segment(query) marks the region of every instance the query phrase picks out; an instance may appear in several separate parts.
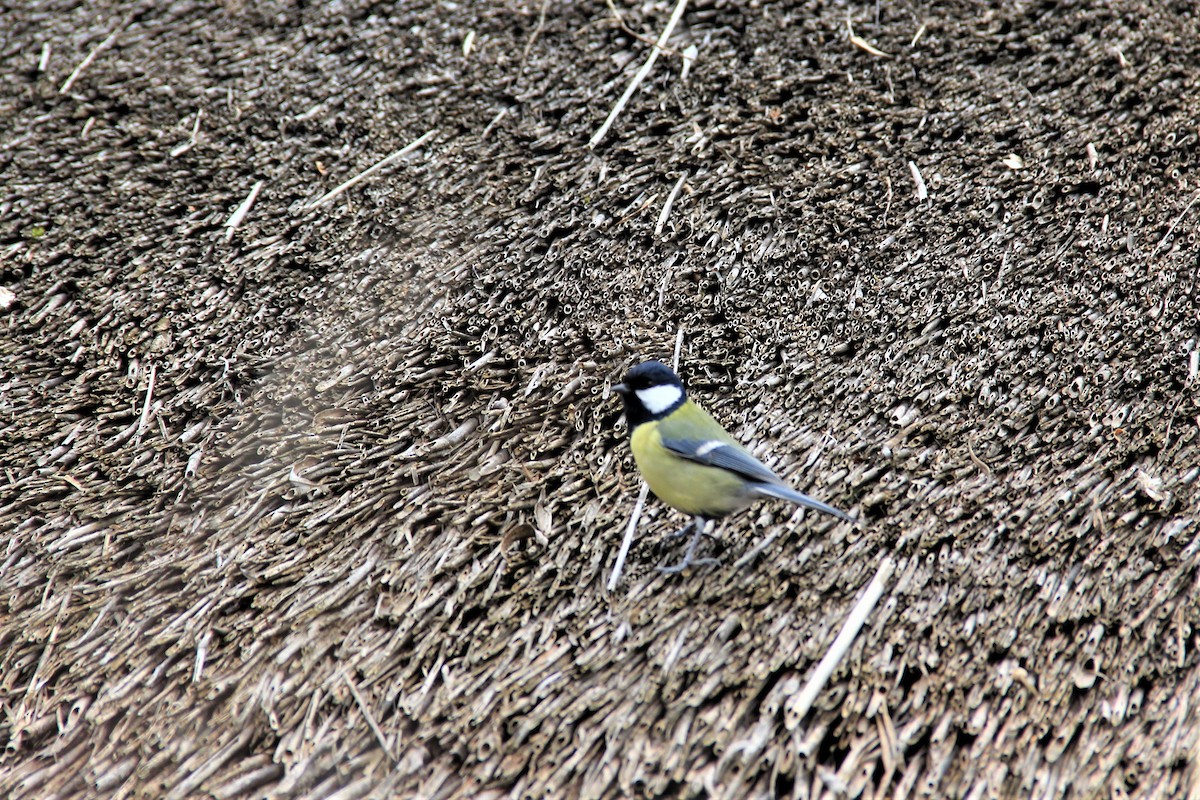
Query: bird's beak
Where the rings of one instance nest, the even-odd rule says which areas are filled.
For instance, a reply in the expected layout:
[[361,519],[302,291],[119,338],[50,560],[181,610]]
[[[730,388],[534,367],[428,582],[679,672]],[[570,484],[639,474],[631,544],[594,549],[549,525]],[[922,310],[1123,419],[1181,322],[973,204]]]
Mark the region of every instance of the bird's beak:
[[613,392],[623,395],[630,393],[630,388],[623,383],[616,383],[611,388]]

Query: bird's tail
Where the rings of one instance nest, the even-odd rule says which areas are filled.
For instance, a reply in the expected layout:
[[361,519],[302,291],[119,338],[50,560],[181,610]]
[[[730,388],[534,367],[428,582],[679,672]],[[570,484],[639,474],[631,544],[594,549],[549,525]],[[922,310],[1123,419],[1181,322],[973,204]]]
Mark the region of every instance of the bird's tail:
[[756,484],[753,490],[755,494],[766,497],[770,497],[792,501],[804,507],[832,515],[853,524],[858,524],[854,518],[844,512],[783,485],[775,484]]

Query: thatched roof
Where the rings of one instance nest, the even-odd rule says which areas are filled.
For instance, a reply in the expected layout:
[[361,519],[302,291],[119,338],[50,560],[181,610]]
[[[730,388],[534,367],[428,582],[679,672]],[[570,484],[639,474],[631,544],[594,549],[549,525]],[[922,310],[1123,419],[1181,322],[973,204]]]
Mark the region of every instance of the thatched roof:
[[[671,4],[621,5],[624,29],[603,3],[439,4],[395,7],[350,3],[30,4],[1,17],[0,244],[0,413],[0,587],[0,795],[16,797],[693,796],[1200,797],[1199,452],[1196,156],[1200,27],[1187,4],[939,4],[691,4],[648,77],[597,148],[587,145],[666,23]],[[639,487],[609,383],[637,359],[668,358],[682,328],[682,371],[695,395],[795,485],[861,517],[861,530],[763,503],[724,525],[719,567],[666,578],[652,568],[679,553],[663,536],[683,521],[651,499],[618,588],[605,589]],[[883,562],[896,566],[866,622],[807,714],[798,698],[863,590]],[[320,206],[314,200],[432,130],[419,146]]]

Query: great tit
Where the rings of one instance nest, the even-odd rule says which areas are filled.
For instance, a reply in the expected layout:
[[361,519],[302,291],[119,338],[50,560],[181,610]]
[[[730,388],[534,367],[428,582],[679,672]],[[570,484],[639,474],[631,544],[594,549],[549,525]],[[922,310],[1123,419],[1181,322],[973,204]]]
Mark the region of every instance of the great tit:
[[[680,378],[662,362],[648,361],[631,368],[612,389],[622,396],[634,460],[653,493],[669,505],[693,516],[694,533],[682,561],[672,566],[658,568],[663,573],[680,573],[692,564],[715,563],[713,559],[694,560],[694,554],[709,519],[721,517],[760,497],[785,499],[852,523],[856,520],[843,512],[787,487],[780,478],[737,443],[710,415],[689,399]],[[686,534],[687,526],[676,534]]]

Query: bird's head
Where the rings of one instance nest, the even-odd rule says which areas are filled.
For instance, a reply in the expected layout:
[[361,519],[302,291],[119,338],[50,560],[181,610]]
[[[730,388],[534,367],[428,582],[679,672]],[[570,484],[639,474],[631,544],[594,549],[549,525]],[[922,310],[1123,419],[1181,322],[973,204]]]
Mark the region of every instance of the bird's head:
[[621,382],[611,388],[622,396],[626,417],[630,430],[643,423],[665,417],[687,401],[687,396],[681,380],[670,368],[658,361],[648,361],[635,366],[626,372]]

